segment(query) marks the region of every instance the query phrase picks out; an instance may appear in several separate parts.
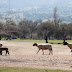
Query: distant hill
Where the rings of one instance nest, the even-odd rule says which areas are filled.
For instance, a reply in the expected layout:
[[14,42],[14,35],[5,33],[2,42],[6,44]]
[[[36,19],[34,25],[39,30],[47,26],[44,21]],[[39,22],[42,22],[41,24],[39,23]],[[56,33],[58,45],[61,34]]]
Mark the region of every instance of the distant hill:
[[[0,0],[0,4],[3,5],[4,3],[4,8],[2,8],[0,9],[1,15],[0,14],[1,17],[5,17],[6,13],[5,15],[6,12],[8,15],[8,11],[10,13],[10,15],[12,15],[13,18],[18,19],[26,18],[31,20],[34,19],[32,20],[43,19],[41,20],[46,19],[52,19],[53,17],[53,10],[56,6],[58,10],[57,11],[58,15],[61,20],[61,21],[72,22],[72,0],[10,0],[10,9],[9,8],[9,4],[8,0],[4,1],[6,0],[3,0],[2,4]],[[9,11],[10,10],[10,12]]]

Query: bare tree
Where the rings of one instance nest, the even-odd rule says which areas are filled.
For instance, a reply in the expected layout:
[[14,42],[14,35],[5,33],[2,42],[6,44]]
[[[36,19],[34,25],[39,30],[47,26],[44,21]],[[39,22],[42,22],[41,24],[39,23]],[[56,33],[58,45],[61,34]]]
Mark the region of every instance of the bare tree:
[[57,10],[58,10],[56,6],[54,9],[54,22],[55,26],[58,26],[59,22],[58,13],[57,15]]

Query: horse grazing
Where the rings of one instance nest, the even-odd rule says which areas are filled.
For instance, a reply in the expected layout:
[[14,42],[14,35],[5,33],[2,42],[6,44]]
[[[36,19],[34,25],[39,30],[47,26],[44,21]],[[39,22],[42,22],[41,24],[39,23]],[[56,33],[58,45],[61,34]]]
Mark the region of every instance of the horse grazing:
[[2,51],[6,51],[6,54],[4,55],[7,55],[7,52],[9,54],[8,48],[2,47],[0,47],[0,55],[2,55]]

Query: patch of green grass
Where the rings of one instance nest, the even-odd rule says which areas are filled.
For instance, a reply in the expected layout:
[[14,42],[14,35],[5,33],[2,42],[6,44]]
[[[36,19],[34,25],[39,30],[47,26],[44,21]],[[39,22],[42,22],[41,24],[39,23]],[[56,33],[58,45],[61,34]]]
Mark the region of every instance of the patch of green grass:
[[39,40],[27,39],[18,39],[20,38],[16,39],[9,40],[7,41],[19,42],[34,42],[39,43],[37,42],[41,43],[45,43],[45,40]]
[[19,68],[7,67],[0,67],[0,72],[72,72],[72,71],[68,71],[60,70],[49,70],[39,69],[35,69],[23,68]]
[[[7,41],[18,42],[28,42],[41,43],[45,43],[47,41],[43,40],[39,40],[27,39],[22,39],[19,38],[10,40]],[[63,43],[63,40],[48,40],[49,43],[57,44],[58,43]],[[70,42],[71,44],[72,40],[66,40],[66,42]],[[3,40],[3,39],[2,38],[2,40]]]

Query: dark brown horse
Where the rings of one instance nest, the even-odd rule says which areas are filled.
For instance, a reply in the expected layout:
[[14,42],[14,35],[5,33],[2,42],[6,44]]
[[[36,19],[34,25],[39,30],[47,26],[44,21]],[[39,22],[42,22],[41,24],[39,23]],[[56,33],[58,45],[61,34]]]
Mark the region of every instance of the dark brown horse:
[[7,52],[9,54],[8,48],[4,47],[2,47],[3,45],[4,44],[0,44],[0,55],[2,55],[2,51],[6,51],[6,54],[4,55],[7,55]]
[[9,54],[8,48],[4,47],[0,47],[0,55],[2,55],[2,51],[6,51],[6,54],[4,55],[7,55],[7,52]]

